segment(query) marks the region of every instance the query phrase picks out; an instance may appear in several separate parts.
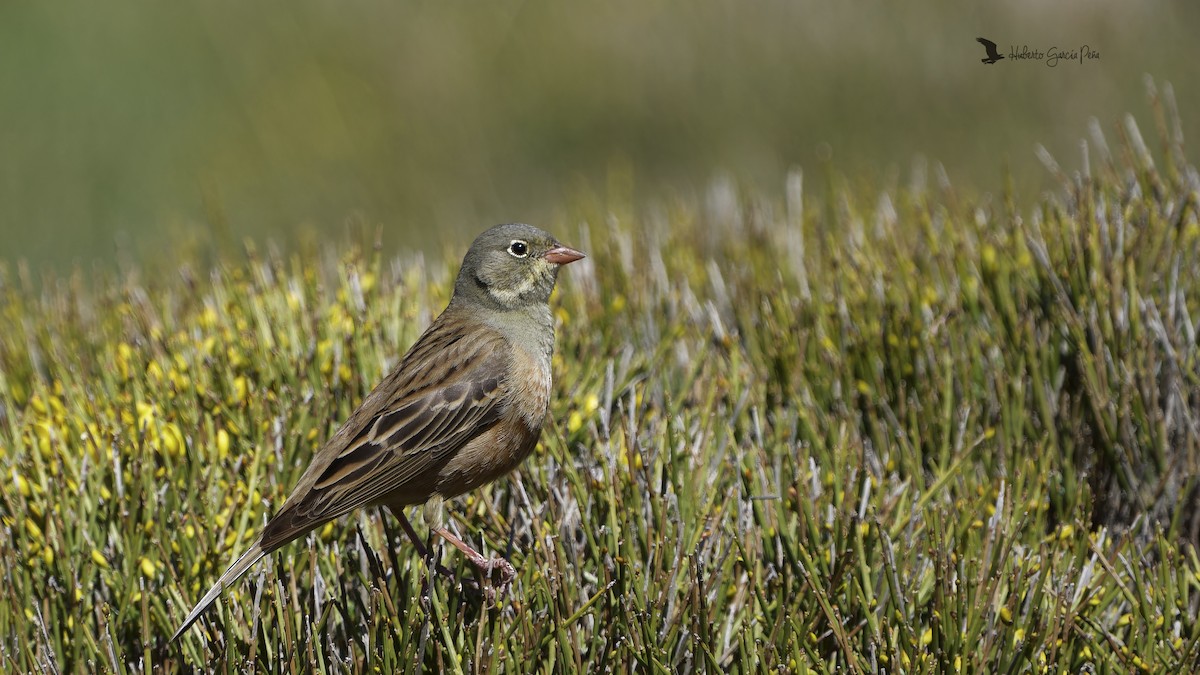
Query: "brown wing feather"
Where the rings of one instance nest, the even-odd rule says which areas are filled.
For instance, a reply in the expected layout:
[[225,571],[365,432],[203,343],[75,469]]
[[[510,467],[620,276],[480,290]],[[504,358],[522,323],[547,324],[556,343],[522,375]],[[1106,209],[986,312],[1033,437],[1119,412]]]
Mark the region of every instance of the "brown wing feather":
[[334,518],[383,500],[419,503],[431,496],[437,470],[461,447],[500,420],[509,345],[499,333],[474,325],[469,333],[461,330],[462,322],[449,319],[449,309],[419,339],[396,369],[377,387],[317,455],[280,512],[267,524],[262,534],[262,548],[269,552]]

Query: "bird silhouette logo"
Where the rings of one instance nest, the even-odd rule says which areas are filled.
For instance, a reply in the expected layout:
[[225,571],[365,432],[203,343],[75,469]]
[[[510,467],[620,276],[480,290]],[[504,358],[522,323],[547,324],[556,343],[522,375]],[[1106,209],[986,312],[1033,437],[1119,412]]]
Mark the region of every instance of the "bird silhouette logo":
[[987,56],[980,61],[985,64],[992,64],[1005,57],[998,52],[996,43],[982,37],[978,37],[976,41],[984,46]]

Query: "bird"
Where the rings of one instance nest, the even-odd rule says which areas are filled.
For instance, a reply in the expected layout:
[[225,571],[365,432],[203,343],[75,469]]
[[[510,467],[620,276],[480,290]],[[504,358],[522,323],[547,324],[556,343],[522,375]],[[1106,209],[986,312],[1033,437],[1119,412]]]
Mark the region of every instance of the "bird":
[[986,51],[987,57],[981,60],[982,63],[987,64],[992,64],[1006,57],[998,53],[996,43],[982,37],[977,37],[977,41],[983,45]]
[[449,303],[400,360],[315,455],[281,508],[266,524],[252,545],[237,558],[188,614],[170,641],[176,641],[217,599],[223,591],[263,557],[328,522],[363,507],[385,506],[393,513],[422,556],[429,553],[403,513],[406,506],[423,505],[430,531],[454,545],[484,576],[499,572],[501,588],[516,578],[515,568],[503,558],[486,559],[439,522],[443,502],[498,479],[518,466],[535,447],[548,412],[552,381],[551,360],[554,344],[554,319],[549,302],[561,267],[584,258],[586,254],[562,244],[547,232],[525,223],[495,225],[476,237],[465,255]]

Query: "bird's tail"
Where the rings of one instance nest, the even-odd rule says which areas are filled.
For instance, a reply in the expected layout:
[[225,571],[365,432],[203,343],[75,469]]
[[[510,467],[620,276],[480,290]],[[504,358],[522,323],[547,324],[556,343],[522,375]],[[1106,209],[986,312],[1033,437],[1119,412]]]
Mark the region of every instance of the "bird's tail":
[[209,590],[190,612],[182,624],[172,637],[171,642],[177,640],[213,603],[220,596],[221,592],[269,552],[262,547],[261,537],[230,566],[227,570]]

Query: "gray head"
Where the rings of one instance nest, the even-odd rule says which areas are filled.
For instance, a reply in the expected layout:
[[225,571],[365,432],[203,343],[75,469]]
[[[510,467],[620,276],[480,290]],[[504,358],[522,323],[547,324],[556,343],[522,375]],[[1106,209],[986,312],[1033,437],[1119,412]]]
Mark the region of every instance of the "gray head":
[[560,267],[585,257],[583,253],[562,245],[553,236],[538,228],[526,224],[510,223],[495,226],[480,234],[473,242],[465,257],[455,284],[454,302],[472,301],[504,310],[524,309],[548,303]]

